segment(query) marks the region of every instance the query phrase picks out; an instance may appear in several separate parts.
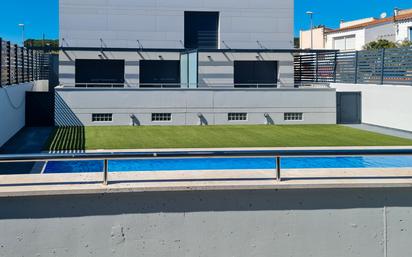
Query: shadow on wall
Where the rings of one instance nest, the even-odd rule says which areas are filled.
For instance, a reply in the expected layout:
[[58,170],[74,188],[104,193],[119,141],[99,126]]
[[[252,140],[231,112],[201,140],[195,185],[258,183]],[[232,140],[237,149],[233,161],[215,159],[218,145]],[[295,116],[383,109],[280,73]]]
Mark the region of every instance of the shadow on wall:
[[269,114],[266,113],[265,116],[266,120],[266,124],[269,125],[275,125],[275,122],[274,121]]
[[58,92],[56,92],[55,95],[55,125],[59,127],[83,127],[84,125],[77,116],[72,110],[70,106],[68,106],[64,99],[60,96]]
[[93,216],[146,213],[179,213],[204,212],[253,211],[308,210],[373,208],[394,207],[411,207],[410,195],[412,192],[411,188],[381,188],[377,189],[356,189],[352,190],[342,189],[332,189],[316,190],[312,189],[300,190],[262,190],[250,191],[246,190],[234,191],[212,191],[158,192],[81,195],[59,196],[7,198],[0,198],[0,205],[3,209],[0,213],[0,219],[26,219],[76,217]]
[[68,151],[73,152],[84,152],[85,148],[85,129],[83,124],[77,116],[66,103],[56,91],[55,96],[55,121],[56,127],[54,131],[50,137],[48,144],[48,150],[52,152],[64,152]]
[[130,114],[130,117],[132,121],[132,126],[140,126],[141,124],[139,120],[136,116],[137,115],[132,114],[131,116]]

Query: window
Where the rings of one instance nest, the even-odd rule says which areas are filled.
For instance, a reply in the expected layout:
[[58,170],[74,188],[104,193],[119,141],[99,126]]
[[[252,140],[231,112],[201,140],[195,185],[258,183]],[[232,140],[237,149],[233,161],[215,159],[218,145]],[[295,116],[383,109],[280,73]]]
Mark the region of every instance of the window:
[[247,119],[247,113],[228,113],[228,121],[246,121]]
[[284,113],[284,120],[287,121],[302,121],[303,119],[303,113]]
[[185,12],[184,17],[184,26],[185,48],[190,49],[217,49],[218,45],[219,17],[219,12]]
[[146,88],[161,87],[166,87],[171,88],[180,87],[180,61],[170,60],[141,60],[139,65],[140,73],[140,87]]
[[87,86],[90,87],[124,87],[125,60],[105,60],[83,59],[76,59],[75,64],[75,80],[76,86],[81,87]]
[[152,113],[152,122],[170,121],[172,120],[172,114],[170,113]]
[[236,88],[265,87],[276,87],[277,83],[278,63],[275,61],[234,61],[234,85]]
[[196,51],[187,51],[189,52],[182,53],[180,57],[180,62],[181,78],[180,80],[182,89],[183,88],[197,88],[198,84],[198,52]]
[[92,122],[111,122],[112,120],[112,114],[106,113],[99,113],[97,114],[92,114]]
[[339,50],[355,50],[356,46],[356,39],[355,35],[352,35],[348,36],[338,37],[334,38],[334,49]]
[[409,40],[412,41],[412,27],[409,27]]

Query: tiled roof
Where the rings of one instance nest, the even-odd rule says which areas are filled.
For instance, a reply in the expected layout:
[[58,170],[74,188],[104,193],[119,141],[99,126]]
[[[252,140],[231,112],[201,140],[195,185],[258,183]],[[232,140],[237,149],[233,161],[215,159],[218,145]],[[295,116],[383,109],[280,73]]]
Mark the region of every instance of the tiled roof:
[[395,22],[407,20],[412,19],[412,11],[411,13],[407,13],[391,17],[380,19],[375,20],[368,22],[363,23],[334,30],[329,31],[326,33],[331,33],[342,32],[357,29],[359,29],[371,26],[387,23],[391,22]]

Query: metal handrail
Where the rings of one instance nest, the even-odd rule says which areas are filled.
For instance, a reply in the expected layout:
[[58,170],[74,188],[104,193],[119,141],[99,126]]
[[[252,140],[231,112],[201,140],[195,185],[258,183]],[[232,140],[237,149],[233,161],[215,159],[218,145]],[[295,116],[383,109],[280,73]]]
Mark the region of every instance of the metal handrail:
[[280,162],[282,157],[308,157],[331,156],[386,156],[395,155],[400,156],[412,155],[412,148],[410,149],[324,149],[306,150],[302,149],[274,150],[231,150],[197,151],[168,151],[124,152],[94,153],[61,153],[53,154],[49,153],[33,154],[26,154],[0,155],[0,163],[5,163],[46,161],[68,161],[91,160],[101,160],[104,162],[103,177],[103,184],[108,186],[108,161],[112,160],[152,158],[190,158],[213,157],[272,157],[276,158],[276,178],[280,183],[281,179],[281,169]]
[[[100,88],[105,89],[112,88],[116,89],[123,88],[139,88],[146,89],[155,88],[153,89],[159,88],[163,89],[163,88],[167,89],[174,88],[184,89],[205,88],[215,88],[215,87],[208,85],[203,85],[201,86],[197,83],[130,83],[71,83],[66,83],[61,85],[64,87],[93,88],[99,89]],[[278,88],[279,85],[276,83],[217,83],[212,85],[218,85],[216,88],[222,88],[224,87],[234,89],[255,88],[259,89],[260,88]]]

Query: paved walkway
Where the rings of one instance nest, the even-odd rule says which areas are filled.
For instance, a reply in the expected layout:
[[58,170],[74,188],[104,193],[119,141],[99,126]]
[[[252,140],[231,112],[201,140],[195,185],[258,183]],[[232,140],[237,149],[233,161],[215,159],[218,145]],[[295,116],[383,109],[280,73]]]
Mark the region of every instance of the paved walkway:
[[[26,127],[20,131],[2,147],[0,149],[0,154],[20,154],[39,153],[43,151],[43,148],[47,141],[50,135],[53,131],[53,127]],[[40,173],[42,167],[41,163],[0,163],[0,174],[19,174]]]
[[246,190],[310,189],[341,188],[359,188],[412,187],[412,169],[407,168],[385,169],[374,169],[303,169],[292,170],[286,169],[282,171],[282,181],[275,180],[275,170],[239,170],[199,171],[151,172],[127,172],[109,173],[109,186],[102,185],[103,177],[101,173],[55,174],[49,174],[45,176],[40,174],[24,175],[13,175],[3,176],[0,181],[0,197],[44,195],[88,194],[144,192],[155,191],[160,192],[165,191]]
[[410,139],[412,140],[412,132],[409,132],[395,129],[391,128],[377,126],[373,125],[365,124],[355,124],[353,125],[344,125],[346,126],[358,129],[374,132],[387,135],[399,137],[403,138]]

